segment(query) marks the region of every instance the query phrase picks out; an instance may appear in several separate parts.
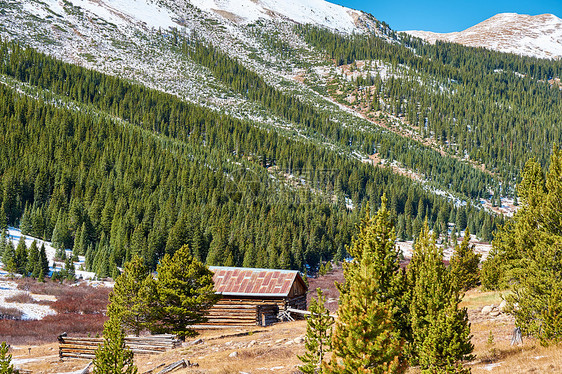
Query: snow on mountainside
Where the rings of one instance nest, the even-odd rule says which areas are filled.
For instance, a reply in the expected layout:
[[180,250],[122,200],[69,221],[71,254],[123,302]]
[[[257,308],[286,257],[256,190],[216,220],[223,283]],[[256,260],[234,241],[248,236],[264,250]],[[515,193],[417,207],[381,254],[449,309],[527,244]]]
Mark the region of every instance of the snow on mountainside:
[[503,13],[494,16],[478,24],[463,31],[450,33],[436,33],[424,31],[404,31],[413,36],[419,37],[433,43],[437,40],[452,42],[474,47],[483,47],[494,50],[521,55],[542,58],[558,59],[562,57],[562,19],[550,14],[533,16],[510,13]]
[[[294,32],[293,26],[298,23],[311,23],[347,33],[377,32],[378,21],[369,15],[320,0],[5,0],[0,3],[0,38],[13,40],[65,61],[124,78],[176,95],[186,100],[221,111],[239,118],[245,118],[268,126],[272,124],[286,126],[286,122],[230,90],[214,77],[212,73],[183,55],[173,42],[178,35],[196,35],[256,71],[271,83],[286,89],[309,90],[292,79],[303,69],[303,61],[318,61],[324,58],[310,49]],[[296,52],[289,58],[271,44],[272,36]]]
[[214,12],[232,21],[239,22],[253,22],[259,19],[280,19],[289,20],[298,23],[314,24],[321,25],[343,32],[351,32],[363,30],[361,20],[366,20],[364,13],[321,0],[259,0],[251,1],[229,0],[192,0],[192,3],[199,8],[207,11]]

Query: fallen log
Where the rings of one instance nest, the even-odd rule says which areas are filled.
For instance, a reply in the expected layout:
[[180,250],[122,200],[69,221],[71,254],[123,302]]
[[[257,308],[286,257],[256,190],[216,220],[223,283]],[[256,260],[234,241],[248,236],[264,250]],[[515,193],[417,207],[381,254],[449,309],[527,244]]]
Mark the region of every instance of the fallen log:
[[168,373],[176,369],[181,368],[185,368],[188,366],[184,359],[180,360],[167,366],[156,374],[163,374]]

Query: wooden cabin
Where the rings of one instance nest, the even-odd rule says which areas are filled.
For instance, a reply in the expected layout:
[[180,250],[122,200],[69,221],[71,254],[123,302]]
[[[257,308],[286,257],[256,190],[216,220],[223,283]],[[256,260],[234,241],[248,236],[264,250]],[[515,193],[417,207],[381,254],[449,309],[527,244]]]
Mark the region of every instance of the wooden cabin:
[[253,326],[257,325],[266,326],[278,321],[278,313],[289,308],[306,310],[306,295],[308,288],[298,271],[286,270],[225,267],[215,267],[211,266],[210,269],[214,274],[213,278],[216,292],[223,297],[208,311],[208,322],[204,325],[215,326]]

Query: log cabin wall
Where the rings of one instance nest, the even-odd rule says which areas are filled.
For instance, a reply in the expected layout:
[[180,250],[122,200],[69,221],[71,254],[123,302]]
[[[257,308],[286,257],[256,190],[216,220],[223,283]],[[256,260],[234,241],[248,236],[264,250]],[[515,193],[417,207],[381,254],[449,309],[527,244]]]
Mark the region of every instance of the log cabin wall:
[[276,322],[279,311],[289,307],[306,311],[306,297],[307,287],[299,273],[295,271],[268,269],[259,269],[224,267],[209,267],[214,273],[215,290],[223,297],[208,311],[208,322],[204,325],[215,326],[253,326],[257,325],[266,326]]

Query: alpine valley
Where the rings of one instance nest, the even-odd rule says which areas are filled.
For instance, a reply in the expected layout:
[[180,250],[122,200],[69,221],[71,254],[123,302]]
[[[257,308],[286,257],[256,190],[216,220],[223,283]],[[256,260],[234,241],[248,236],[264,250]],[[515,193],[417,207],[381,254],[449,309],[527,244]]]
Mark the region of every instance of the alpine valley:
[[446,247],[459,232],[469,229],[480,240],[491,241],[494,228],[517,209],[516,187],[524,164],[531,157],[546,166],[553,146],[562,142],[562,60],[537,58],[560,56],[536,51],[526,44],[524,52],[508,53],[439,41],[433,43],[396,31],[375,16],[319,0],[1,0],[0,13],[0,215],[25,234],[47,240],[85,256],[85,267],[103,277],[117,274],[117,269],[138,252],[153,269],[160,258],[188,243],[193,255],[208,264],[297,269],[316,268],[323,259],[344,259],[355,227],[367,206],[378,208],[385,192],[399,240],[410,240],[419,233],[426,219]]

